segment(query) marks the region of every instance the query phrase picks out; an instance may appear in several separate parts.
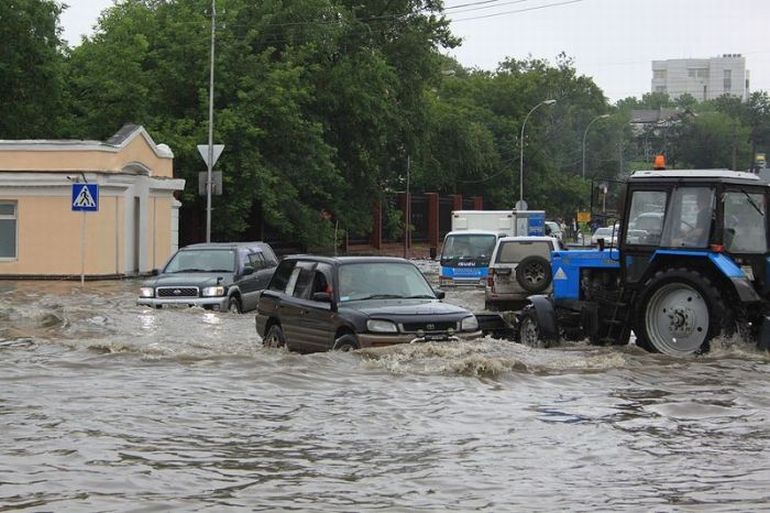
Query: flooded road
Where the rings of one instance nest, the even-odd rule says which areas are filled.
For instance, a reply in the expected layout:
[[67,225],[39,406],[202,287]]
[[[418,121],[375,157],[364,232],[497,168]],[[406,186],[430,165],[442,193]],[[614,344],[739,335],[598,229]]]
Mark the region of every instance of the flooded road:
[[[195,309],[152,310],[134,305],[139,282],[23,282],[0,281],[0,511],[134,512],[213,511],[767,511],[770,507],[770,358],[740,344],[718,345],[710,355],[682,361],[647,353],[632,346],[603,348],[577,343],[549,349],[531,349],[512,342],[487,338],[473,343],[412,345],[354,352],[299,355],[260,347],[252,314],[230,315]],[[448,300],[478,309],[484,299],[481,291],[450,292]]]

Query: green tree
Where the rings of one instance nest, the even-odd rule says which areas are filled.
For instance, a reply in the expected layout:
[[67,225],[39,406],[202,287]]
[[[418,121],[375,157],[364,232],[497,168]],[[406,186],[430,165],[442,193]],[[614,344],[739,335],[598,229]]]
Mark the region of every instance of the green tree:
[[[403,176],[405,157],[421,145],[425,123],[424,85],[438,73],[439,47],[454,44],[437,2],[404,0],[375,5],[333,0],[271,0],[257,3],[247,0],[220,0],[218,10],[215,97],[215,141],[227,147],[217,167],[223,171],[225,195],[214,202],[213,231],[216,238],[248,237],[256,216],[283,237],[308,245],[324,244],[331,237],[332,225],[318,214],[322,209],[331,210],[345,230],[368,230],[372,200]],[[82,137],[107,137],[126,121],[141,123],[174,149],[177,173],[188,181],[184,196],[184,220],[201,216],[204,201],[197,196],[197,173],[203,166],[194,147],[207,140],[209,30],[208,1],[123,0],[102,14],[96,34],[72,51],[68,69],[70,106],[69,133]]]
[[3,114],[0,118],[0,138],[51,138],[51,131],[61,107],[63,44],[60,38],[61,30],[58,24],[62,7],[54,0],[14,0],[0,2],[0,100],[3,107]]

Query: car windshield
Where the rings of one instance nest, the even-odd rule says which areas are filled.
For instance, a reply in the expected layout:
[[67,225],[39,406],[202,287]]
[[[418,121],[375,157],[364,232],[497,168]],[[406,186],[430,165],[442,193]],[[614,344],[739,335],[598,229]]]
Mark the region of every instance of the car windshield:
[[480,264],[487,264],[496,243],[497,237],[492,234],[458,234],[456,235],[449,235],[446,239],[442,250],[441,259],[442,262],[462,260],[476,260]]
[[595,235],[600,235],[604,236],[605,235],[609,235],[611,236],[613,231],[612,228],[606,227],[602,227],[604,228],[598,228],[595,233]]
[[165,267],[164,273],[207,272],[234,272],[235,266],[235,255],[233,250],[208,249],[179,250]]
[[417,298],[436,299],[434,292],[422,274],[413,264],[405,262],[368,262],[346,264],[339,267],[339,294],[341,302],[360,300],[398,298]]

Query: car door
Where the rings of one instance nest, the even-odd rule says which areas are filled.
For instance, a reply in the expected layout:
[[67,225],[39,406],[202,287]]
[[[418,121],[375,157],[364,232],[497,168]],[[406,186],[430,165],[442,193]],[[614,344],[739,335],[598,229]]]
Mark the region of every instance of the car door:
[[310,286],[305,288],[301,297],[297,297],[300,310],[301,337],[310,350],[317,351],[324,351],[332,348],[337,326],[335,322],[336,313],[333,304],[333,295],[331,286],[332,280],[332,268],[329,264],[318,263],[313,271]]
[[279,316],[288,348],[304,352],[319,350],[308,340],[307,329],[303,317],[307,309],[307,300],[305,299],[307,292],[311,287],[315,262],[299,260],[295,266],[289,279],[279,312]]
[[236,271],[235,282],[240,292],[242,310],[251,310],[256,306],[257,296],[257,290],[256,277],[254,273],[254,268],[250,257],[251,251],[246,248],[239,248],[237,254],[238,261]]

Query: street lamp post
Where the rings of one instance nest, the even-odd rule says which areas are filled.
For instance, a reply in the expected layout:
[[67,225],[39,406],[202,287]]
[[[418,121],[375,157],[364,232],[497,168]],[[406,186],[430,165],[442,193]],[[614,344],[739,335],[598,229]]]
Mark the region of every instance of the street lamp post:
[[586,161],[586,138],[588,131],[592,124],[600,119],[604,119],[609,117],[609,114],[602,114],[595,117],[589,122],[584,131],[582,142],[582,178],[585,179]]
[[543,105],[552,105],[557,101],[554,99],[549,99],[541,102],[536,105],[529,111],[524,120],[522,124],[521,132],[520,137],[520,174],[519,179],[520,199],[520,203],[523,204],[523,166],[524,144],[524,139],[525,127],[528,119],[533,112],[538,108]]

